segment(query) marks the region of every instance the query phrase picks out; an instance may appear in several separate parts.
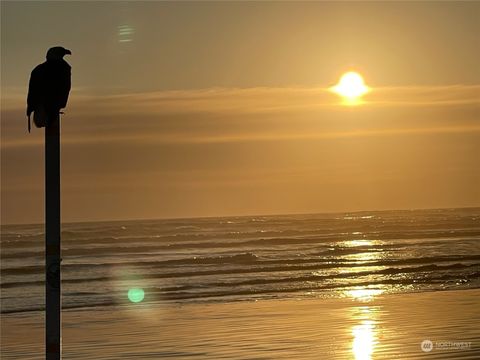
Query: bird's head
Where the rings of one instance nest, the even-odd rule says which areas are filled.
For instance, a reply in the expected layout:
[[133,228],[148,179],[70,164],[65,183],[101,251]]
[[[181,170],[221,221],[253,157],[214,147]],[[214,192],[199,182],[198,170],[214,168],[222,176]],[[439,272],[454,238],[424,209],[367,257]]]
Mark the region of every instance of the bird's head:
[[71,51],[60,46],[50,48],[47,52],[46,57],[47,60],[61,60],[66,55],[71,55]]

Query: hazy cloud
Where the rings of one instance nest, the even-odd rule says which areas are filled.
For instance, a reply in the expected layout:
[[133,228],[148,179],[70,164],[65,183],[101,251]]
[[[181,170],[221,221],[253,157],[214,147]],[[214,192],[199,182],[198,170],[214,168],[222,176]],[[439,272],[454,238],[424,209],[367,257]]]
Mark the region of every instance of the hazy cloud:
[[[64,143],[69,144],[126,141],[134,142],[141,141],[161,143],[200,143],[250,141],[269,141],[289,139],[370,136],[432,132],[448,132],[479,131],[479,126],[476,121],[480,112],[480,86],[455,85],[439,87],[410,87],[374,88],[365,96],[363,105],[345,106],[340,98],[325,88],[266,88],[232,89],[218,88],[180,91],[165,91],[93,97],[77,90],[72,93],[71,101],[64,117]],[[40,145],[44,139],[36,135],[26,137],[24,133],[23,106],[18,96],[6,96],[2,113],[2,146],[31,146]]]

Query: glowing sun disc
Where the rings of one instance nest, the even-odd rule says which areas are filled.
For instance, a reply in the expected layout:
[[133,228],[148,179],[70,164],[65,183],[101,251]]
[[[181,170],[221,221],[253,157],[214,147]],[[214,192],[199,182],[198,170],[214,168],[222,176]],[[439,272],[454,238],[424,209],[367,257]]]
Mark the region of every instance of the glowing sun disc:
[[369,91],[369,88],[365,84],[363,79],[361,75],[355,72],[347,72],[341,77],[337,85],[331,88],[332,91],[343,97],[347,100],[356,100]]

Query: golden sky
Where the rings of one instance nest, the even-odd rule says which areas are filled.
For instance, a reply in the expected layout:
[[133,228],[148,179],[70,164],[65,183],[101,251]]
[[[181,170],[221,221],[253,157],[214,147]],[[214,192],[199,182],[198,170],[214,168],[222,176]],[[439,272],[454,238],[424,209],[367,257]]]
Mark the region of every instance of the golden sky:
[[[480,47],[480,2],[343,3],[233,2],[198,3],[46,2],[2,2],[1,69],[2,104],[1,121],[1,167],[2,223],[39,222],[43,221],[43,131],[38,129],[26,134],[25,101],[29,72],[42,61],[49,46],[62,45],[72,50],[71,58],[73,89],[62,127],[62,216],[64,221],[314,212],[473,206],[480,206],[480,166]],[[360,106],[344,106],[339,97],[328,90],[349,69],[360,72],[371,89]]]

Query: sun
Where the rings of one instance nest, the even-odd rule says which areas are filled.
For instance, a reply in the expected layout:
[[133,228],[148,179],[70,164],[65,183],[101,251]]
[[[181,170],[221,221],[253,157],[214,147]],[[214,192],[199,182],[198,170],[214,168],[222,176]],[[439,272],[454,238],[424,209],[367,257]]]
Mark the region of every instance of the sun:
[[343,74],[339,81],[337,85],[333,86],[330,90],[339,95],[343,97],[345,103],[351,105],[360,103],[360,98],[365,94],[369,92],[369,88],[365,84],[362,76],[355,72],[351,71]]

